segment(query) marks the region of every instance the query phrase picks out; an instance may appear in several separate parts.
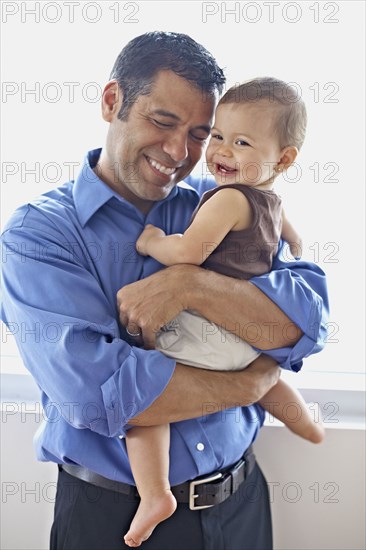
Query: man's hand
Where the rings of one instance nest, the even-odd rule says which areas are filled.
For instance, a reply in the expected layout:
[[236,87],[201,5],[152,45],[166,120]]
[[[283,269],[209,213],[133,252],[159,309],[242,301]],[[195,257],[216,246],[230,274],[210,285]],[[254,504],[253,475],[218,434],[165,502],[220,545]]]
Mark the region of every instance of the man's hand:
[[142,332],[142,337],[145,349],[153,349],[155,346],[155,337],[157,332],[166,324],[175,318],[183,309],[187,309],[184,299],[184,283],[181,266],[172,266],[172,267],[162,270],[144,279],[125,286],[118,291],[117,296],[117,302],[119,310],[120,321],[128,330],[131,334]]
[[153,238],[160,237],[165,237],[165,232],[161,229],[151,224],[147,224],[144,230],[141,234],[136,243],[136,248],[139,254],[145,256],[149,255],[148,249],[148,245],[149,241]]

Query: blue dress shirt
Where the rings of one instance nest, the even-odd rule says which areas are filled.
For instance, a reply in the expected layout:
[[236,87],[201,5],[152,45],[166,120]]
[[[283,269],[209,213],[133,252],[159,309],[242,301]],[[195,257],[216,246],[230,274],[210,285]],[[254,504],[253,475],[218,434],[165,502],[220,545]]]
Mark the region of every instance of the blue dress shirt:
[[[130,419],[148,407],[164,391],[174,371],[175,361],[156,351],[148,351],[135,346],[118,320],[116,293],[123,286],[154,273],[162,267],[155,259],[138,255],[135,249],[135,241],[147,223],[159,226],[167,233],[183,233],[202,192],[214,183],[197,181],[191,177],[174,188],[166,199],[156,202],[146,216],[101,181],[92,170],[100,156],[100,149],[89,153],[77,179],[49,192],[16,210],[3,232],[3,284],[2,319],[15,334],[23,361],[40,388],[45,420],[35,436],[36,453],[39,460],[80,464],[110,479],[133,483],[123,437]],[[256,404],[177,423],[171,425],[170,481],[173,485],[234,463],[252,442],[263,422],[263,409]],[[267,352],[285,368],[299,370],[303,357],[323,348],[328,306],[324,274],[317,266],[304,262],[285,263],[278,255],[272,272],[251,280],[303,330],[304,335],[294,347]]]

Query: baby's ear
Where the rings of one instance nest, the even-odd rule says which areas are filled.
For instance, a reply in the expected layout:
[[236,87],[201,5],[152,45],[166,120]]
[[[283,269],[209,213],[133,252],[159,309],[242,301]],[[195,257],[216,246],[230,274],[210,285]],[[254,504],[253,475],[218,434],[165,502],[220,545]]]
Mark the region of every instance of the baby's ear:
[[280,153],[281,157],[277,165],[277,170],[275,171],[284,171],[288,169],[295,161],[297,157],[298,153],[298,149],[296,147],[292,146],[288,146],[283,149]]

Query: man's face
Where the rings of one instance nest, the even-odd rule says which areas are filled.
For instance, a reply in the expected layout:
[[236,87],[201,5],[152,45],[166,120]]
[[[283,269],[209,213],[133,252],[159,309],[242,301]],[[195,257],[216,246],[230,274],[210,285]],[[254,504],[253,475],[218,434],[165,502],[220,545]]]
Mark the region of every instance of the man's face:
[[155,78],[150,95],[140,95],[129,111],[127,120],[121,121],[117,117],[122,101],[121,96],[113,108],[113,114],[104,117],[110,122],[106,145],[103,151],[98,168],[100,177],[118,193],[141,209],[146,211],[152,206],[150,202],[165,199],[176,184],[188,175],[200,159],[205,141],[209,134],[215,105],[215,101],[206,97],[186,80],[169,71],[160,71]]

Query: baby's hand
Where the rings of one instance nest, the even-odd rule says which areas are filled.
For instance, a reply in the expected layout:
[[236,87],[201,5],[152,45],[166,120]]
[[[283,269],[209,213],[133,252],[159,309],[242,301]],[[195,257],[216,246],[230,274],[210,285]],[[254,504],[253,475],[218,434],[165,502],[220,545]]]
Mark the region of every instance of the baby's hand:
[[149,243],[154,239],[158,237],[165,237],[165,232],[161,229],[151,224],[147,224],[144,230],[141,234],[136,243],[136,248],[139,254],[145,256],[149,255]]
[[299,260],[301,258],[302,254],[303,243],[301,238],[299,238],[295,241],[289,242],[290,251],[293,257],[297,260]]

